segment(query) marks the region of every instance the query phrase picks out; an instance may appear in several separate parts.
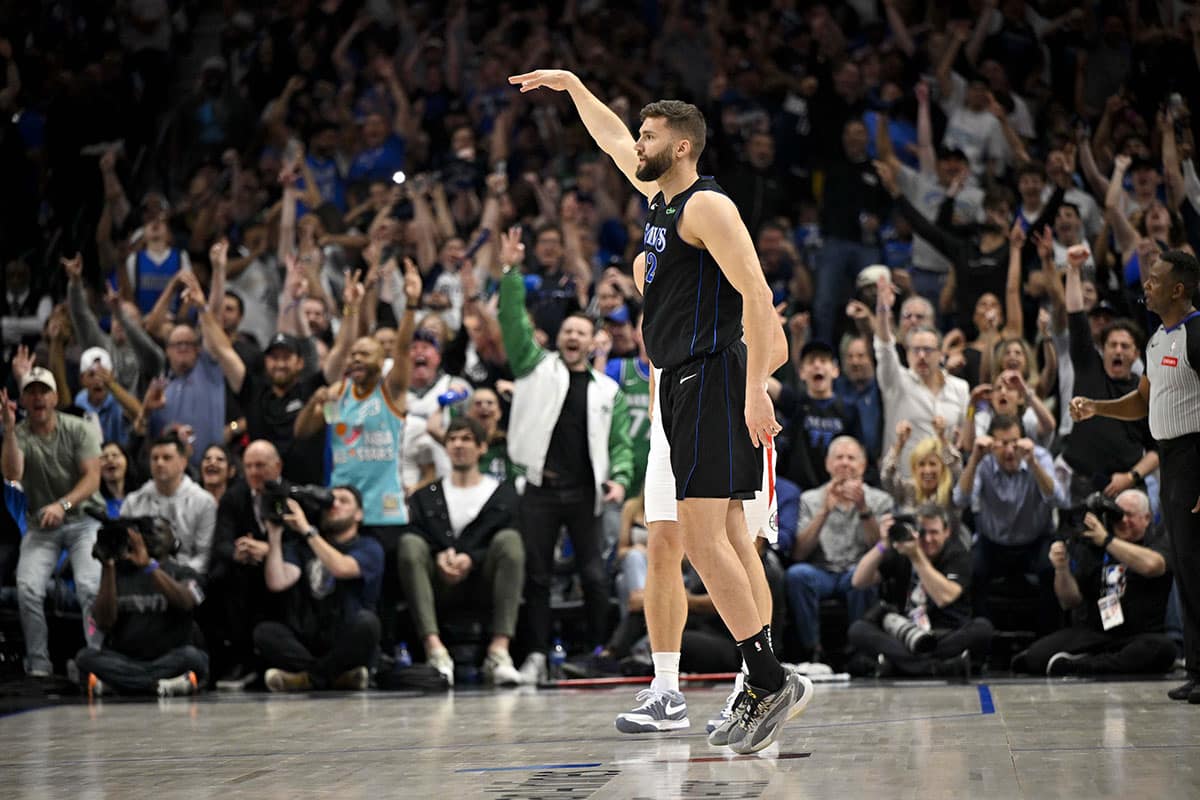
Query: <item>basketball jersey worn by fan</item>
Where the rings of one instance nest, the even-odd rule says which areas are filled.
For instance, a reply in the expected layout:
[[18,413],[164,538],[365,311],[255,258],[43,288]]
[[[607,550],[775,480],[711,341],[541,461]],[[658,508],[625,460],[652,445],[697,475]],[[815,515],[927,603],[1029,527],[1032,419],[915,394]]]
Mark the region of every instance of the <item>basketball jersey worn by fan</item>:
[[650,446],[650,365],[637,358],[626,358],[609,361],[605,373],[618,383],[625,395],[629,410],[630,432],[634,456],[634,469],[633,482],[629,490],[631,497],[641,493],[646,473],[646,467]]
[[731,285],[709,252],[689,244],[679,236],[678,227],[689,199],[700,190],[726,194],[711,177],[700,177],[696,182],[668,202],[660,191],[652,200],[644,235],[646,262],[644,297],[643,337],[650,360],[656,367],[670,369],[689,361],[719,353],[742,338],[742,299],[740,293]]
[[336,402],[336,418],[328,426],[332,461],[331,486],[352,485],[361,492],[363,500],[363,526],[407,525],[408,516],[404,490],[400,478],[399,466],[404,426],[403,414],[398,411],[388,398],[380,382],[364,397],[358,396],[351,381],[345,381]]

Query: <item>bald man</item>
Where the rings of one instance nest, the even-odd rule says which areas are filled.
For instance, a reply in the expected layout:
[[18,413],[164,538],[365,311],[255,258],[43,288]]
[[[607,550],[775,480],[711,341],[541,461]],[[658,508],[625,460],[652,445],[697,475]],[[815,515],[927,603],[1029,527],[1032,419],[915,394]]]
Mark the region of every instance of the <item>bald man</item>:
[[276,447],[267,440],[256,440],[247,447],[243,457],[244,482],[235,482],[221,498],[209,570],[208,597],[199,610],[198,618],[207,642],[211,661],[210,675],[218,676],[217,689],[242,689],[256,678],[252,637],[253,625],[268,617],[272,608],[265,585],[262,565],[268,550],[267,536],[262,516],[261,499],[264,485],[281,477],[283,464]]

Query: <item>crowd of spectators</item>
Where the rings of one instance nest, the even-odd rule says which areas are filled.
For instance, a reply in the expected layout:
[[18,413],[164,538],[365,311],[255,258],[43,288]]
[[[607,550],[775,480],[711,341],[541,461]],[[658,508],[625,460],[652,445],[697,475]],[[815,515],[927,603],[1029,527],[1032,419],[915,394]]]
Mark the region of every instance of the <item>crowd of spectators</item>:
[[[418,656],[449,683],[478,664],[497,685],[538,681],[560,641],[585,671],[638,668],[645,538],[640,509],[651,405],[632,264],[641,247],[646,204],[593,145],[564,95],[518,93],[506,76],[545,66],[572,69],[634,129],[642,105],[665,96],[697,103],[710,125],[701,167],[731,194],[752,235],[793,353],[769,387],[778,411],[779,544],[762,553],[781,609],[775,644],[790,661],[851,663],[857,673],[958,674],[987,660],[994,627],[1051,636],[995,667],[1063,674],[1171,670],[1171,559],[1156,521],[1158,456],[1146,422],[1069,418],[1070,397],[1118,398],[1138,384],[1146,336],[1159,324],[1140,302],[1141,276],[1163,251],[1200,248],[1200,195],[1189,109],[1200,106],[1200,10],[1184,2],[1015,0],[704,3],[419,3],[342,0],[225,4],[219,19],[183,0],[76,3],[0,3],[0,231],[5,501],[0,580],[16,583],[29,674],[51,674],[45,601],[53,581],[72,580],[88,644],[74,661],[91,690],[186,692],[208,684],[244,687],[258,673],[270,689],[366,688],[370,667]],[[115,515],[165,517],[174,532],[94,560],[91,505]],[[702,642],[683,661],[704,672],[730,662],[734,642],[705,623],[711,604],[693,575],[687,595]],[[447,618],[472,618],[486,634],[474,655],[454,643]],[[991,600],[1014,591],[1029,603],[1002,627]]]

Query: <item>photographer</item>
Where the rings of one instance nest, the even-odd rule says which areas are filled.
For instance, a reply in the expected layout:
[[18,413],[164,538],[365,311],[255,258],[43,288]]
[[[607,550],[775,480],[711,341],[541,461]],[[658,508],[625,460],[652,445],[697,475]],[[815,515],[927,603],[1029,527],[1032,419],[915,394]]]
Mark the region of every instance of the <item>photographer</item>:
[[1115,500],[1124,515],[1111,521],[1111,531],[1094,513],[1086,513],[1083,531],[1068,542],[1056,541],[1048,553],[1055,570],[1054,591],[1063,609],[1075,612],[1074,625],[1043,637],[1014,659],[1013,670],[1052,675],[1159,674],[1171,671],[1176,651],[1173,641],[1164,634],[1165,611],[1172,582],[1167,560],[1166,537],[1153,528],[1148,496],[1138,490],[1125,490]]
[[[74,657],[90,699],[102,695],[109,687],[123,693],[153,693],[163,696],[194,693],[207,682],[208,654],[190,645],[193,611],[203,599],[196,571],[171,559],[176,546],[170,523],[166,519],[142,517],[111,522],[100,532],[93,556],[102,562],[100,587],[91,613],[97,625],[106,635],[103,649],[85,648]],[[123,532],[127,535],[127,543],[109,544]]]
[[188,463],[185,444],[173,434],[167,434],[154,440],[150,447],[150,462],[151,480],[127,497],[122,506],[122,517],[158,516],[168,520],[181,549],[176,559],[187,565],[203,578],[208,570],[217,516],[218,504],[212,496],[186,474]]
[[847,635],[851,644],[861,652],[878,655],[883,662],[910,676],[940,675],[968,677],[971,656],[978,658],[988,650],[994,627],[986,618],[970,618],[971,555],[953,531],[953,519],[948,511],[930,503],[921,507],[915,516],[915,525],[903,518],[884,517],[879,524],[884,537],[857,562],[851,586],[864,590],[883,582],[882,596],[898,600],[894,608],[885,603],[852,624]]
[[[363,516],[362,497],[354,486],[334,486],[332,507],[323,512],[320,531],[311,525],[297,500],[288,498],[281,523],[267,518],[268,550],[265,562],[265,577],[268,590],[275,593],[290,592],[283,622],[263,621],[254,630],[255,649],[267,668],[265,682],[271,692],[323,689],[366,690],[369,677],[367,666],[374,654],[380,638],[380,623],[375,611],[381,587],[384,564],[383,548],[374,538],[359,535]],[[294,535],[284,541],[284,523]]]

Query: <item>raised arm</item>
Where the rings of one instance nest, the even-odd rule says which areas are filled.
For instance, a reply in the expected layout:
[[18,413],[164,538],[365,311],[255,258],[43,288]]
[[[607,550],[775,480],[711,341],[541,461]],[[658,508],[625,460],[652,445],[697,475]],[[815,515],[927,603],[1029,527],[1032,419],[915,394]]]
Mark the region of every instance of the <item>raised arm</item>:
[[129,342],[137,357],[142,376],[147,378],[161,374],[165,365],[165,354],[157,342],[145,329],[142,325],[126,316],[122,307],[123,299],[117,290],[105,285],[105,302],[111,313],[113,320],[120,323],[124,329]]
[[209,250],[210,265],[211,273],[209,295],[208,310],[219,319],[222,311],[226,286],[228,255],[228,241],[223,238],[213,244]]
[[64,258],[59,260],[68,276],[67,298],[69,315],[76,338],[81,348],[99,346],[107,349],[110,345],[110,341],[99,325],[98,321],[87,300],[82,279],[82,259],[78,253],[70,259]]
[[1014,223],[1009,233],[1009,260],[1006,277],[1005,298],[1005,321],[1004,336],[1023,337],[1024,323],[1021,286],[1022,268],[1022,256],[1026,238],[1024,230],[1019,220]]
[[[325,382],[331,384],[340,379],[344,371],[349,352],[358,334],[358,320],[363,312],[361,307],[366,293],[365,286],[360,281],[361,273],[357,271],[352,276],[348,270],[344,270],[343,302],[343,321],[333,346],[328,353],[323,370]],[[401,360],[407,363],[408,358],[396,358],[393,365],[393,371]]]
[[1178,143],[1176,137],[1174,111],[1169,112],[1160,112],[1158,116],[1158,123],[1162,136],[1162,157],[1168,203],[1168,207],[1173,210],[1178,210],[1185,197],[1184,188],[1184,180],[1179,157]]
[[532,72],[508,77],[510,84],[519,85],[522,93],[545,87],[557,91],[567,91],[589,133],[601,149],[611,157],[621,171],[640,193],[650,198],[659,192],[656,183],[641,181],[636,177],[637,161],[634,138],[624,122],[591,92],[575,74],[564,70],[537,70]]
[[204,350],[210,354],[219,365],[232,392],[237,395],[242,390],[246,374],[246,368],[223,329],[218,318],[208,307],[199,314]]
[[519,379],[533,370],[545,354],[545,350],[537,343],[525,304],[526,291],[523,276],[519,268],[523,262],[525,249],[521,241],[521,230],[518,225],[500,235],[500,263],[492,275],[500,281],[498,315],[502,340],[514,377]]
[[916,46],[908,30],[907,24],[897,8],[895,0],[883,0],[883,4],[887,21],[895,44],[907,57],[912,58],[916,51]]
[[404,258],[404,292],[407,304],[404,316],[400,324],[393,351],[393,365],[387,377],[387,388],[391,395],[393,405],[401,412],[406,411],[406,397],[409,385],[410,371],[410,363],[408,353],[416,326],[415,313],[421,302],[422,284],[420,274],[416,265],[411,259]]
[[1124,176],[1129,167],[1131,160],[1129,156],[1122,154],[1114,158],[1114,166],[1105,197],[1105,214],[1112,226],[1117,248],[1121,251],[1122,260],[1128,260],[1140,237],[1121,208]]
[[922,80],[916,84],[914,91],[917,101],[917,146],[920,171],[924,174],[933,175],[936,170],[936,155],[933,140],[933,132],[928,83]]

